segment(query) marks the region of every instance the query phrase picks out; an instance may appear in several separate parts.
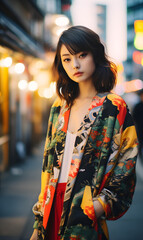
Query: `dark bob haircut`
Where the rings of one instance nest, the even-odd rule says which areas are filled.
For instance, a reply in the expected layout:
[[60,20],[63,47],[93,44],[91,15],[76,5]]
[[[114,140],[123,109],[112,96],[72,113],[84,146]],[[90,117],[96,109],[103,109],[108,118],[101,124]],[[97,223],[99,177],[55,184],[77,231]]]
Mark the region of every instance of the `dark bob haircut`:
[[110,92],[113,88],[115,84],[116,80],[116,76],[117,70],[116,65],[108,59],[105,53],[105,49],[99,37],[96,33],[89,29],[83,26],[73,26],[63,32],[58,41],[56,53],[54,62],[53,66],[55,71],[58,73],[57,86],[57,92],[60,97],[66,100],[67,104],[71,106],[73,103],[74,99],[78,97],[79,93],[79,88],[78,83],[74,82],[73,80],[69,78],[62,65],[61,58],[60,54],[62,45],[65,45],[69,52],[74,55],[80,52],[86,51],[92,53],[96,68],[93,76],[93,83],[97,92],[100,93],[106,92]]

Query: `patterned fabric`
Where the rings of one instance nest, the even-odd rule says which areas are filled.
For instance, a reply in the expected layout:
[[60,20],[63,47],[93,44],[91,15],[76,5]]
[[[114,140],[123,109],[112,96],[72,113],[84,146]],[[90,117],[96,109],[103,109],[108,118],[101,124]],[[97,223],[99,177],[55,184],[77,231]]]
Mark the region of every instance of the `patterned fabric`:
[[[122,216],[127,211],[131,204],[135,186],[135,166],[137,154],[137,138],[135,128],[127,106],[124,100],[118,95],[111,93],[99,94],[93,98],[91,105],[78,130],[73,152],[71,165],[68,178],[64,199],[63,210],[60,225],[59,233],[62,240],[84,240],[109,239],[106,220],[114,220]],[[57,184],[62,162],[70,110],[66,104],[57,99],[51,108],[51,112],[49,120],[48,132],[45,145],[43,164],[42,177],[41,192],[39,196],[39,201],[34,205],[33,210],[36,216],[36,220],[38,221],[39,239],[44,239],[45,230],[53,200],[55,189]],[[99,200],[103,207],[106,215],[98,219],[94,210],[93,203],[95,199]]]

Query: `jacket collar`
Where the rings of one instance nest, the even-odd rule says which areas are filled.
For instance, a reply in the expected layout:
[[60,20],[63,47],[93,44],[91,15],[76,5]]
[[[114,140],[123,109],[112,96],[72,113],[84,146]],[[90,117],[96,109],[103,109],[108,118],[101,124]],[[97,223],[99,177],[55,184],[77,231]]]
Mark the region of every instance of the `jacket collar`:
[[[96,117],[92,116],[93,109],[98,108],[96,109],[100,108],[104,101],[104,100],[108,93],[100,93],[96,95],[95,95],[92,100],[87,112],[87,113],[84,118],[80,125],[80,126],[77,132],[81,131],[81,128],[85,127],[89,127],[89,123],[91,125],[95,119],[95,118]],[[63,106],[62,105],[61,110],[58,118],[58,122],[57,131],[64,131],[62,132],[67,133],[69,119],[70,113],[71,108],[66,104],[66,101],[64,101]],[[88,126],[86,126],[87,118],[89,118],[89,121]]]

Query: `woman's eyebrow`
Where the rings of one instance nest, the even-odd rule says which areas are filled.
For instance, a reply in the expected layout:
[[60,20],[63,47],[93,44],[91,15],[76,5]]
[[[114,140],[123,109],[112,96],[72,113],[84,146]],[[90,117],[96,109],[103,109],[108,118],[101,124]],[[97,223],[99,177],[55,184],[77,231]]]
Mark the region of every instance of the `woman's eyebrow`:
[[62,56],[69,56],[71,54],[66,53],[68,54],[62,54]]

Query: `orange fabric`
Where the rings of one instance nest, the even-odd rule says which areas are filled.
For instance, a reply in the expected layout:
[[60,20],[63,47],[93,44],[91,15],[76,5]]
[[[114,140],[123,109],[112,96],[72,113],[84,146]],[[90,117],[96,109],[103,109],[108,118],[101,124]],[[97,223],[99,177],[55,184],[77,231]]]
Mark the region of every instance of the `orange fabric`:
[[46,198],[47,192],[48,191],[50,191],[50,198],[48,203],[46,203],[44,199],[43,204],[44,205],[45,205],[44,213],[43,222],[43,226],[46,230],[47,223],[49,218],[50,212],[51,209],[54,196],[55,188],[52,186],[48,186],[46,189],[46,191],[44,195]]

